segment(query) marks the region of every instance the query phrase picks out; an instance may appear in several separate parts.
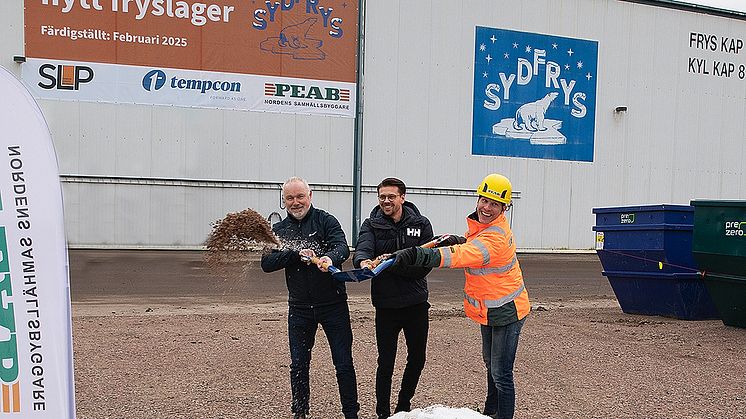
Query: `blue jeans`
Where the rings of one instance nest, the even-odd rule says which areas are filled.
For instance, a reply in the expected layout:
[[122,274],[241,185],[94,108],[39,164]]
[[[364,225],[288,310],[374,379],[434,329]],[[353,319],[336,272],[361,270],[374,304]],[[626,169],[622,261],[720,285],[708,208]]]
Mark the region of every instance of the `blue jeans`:
[[311,308],[290,307],[288,313],[288,327],[289,345],[291,358],[290,373],[292,396],[292,402],[291,409],[293,413],[307,413],[309,409],[310,390],[309,383],[309,373],[312,349],[314,345],[316,333],[319,323],[323,329],[329,344],[336,373],[343,413],[346,419],[358,419],[359,405],[357,399],[357,389],[356,376],[352,356],[352,334],[348,304],[345,301],[337,304]]
[[526,318],[504,326],[481,326],[483,359],[487,369],[487,395],[484,410],[486,415],[496,415],[495,417],[501,419],[512,419],[515,411],[515,391],[513,375],[513,368],[521,330]]

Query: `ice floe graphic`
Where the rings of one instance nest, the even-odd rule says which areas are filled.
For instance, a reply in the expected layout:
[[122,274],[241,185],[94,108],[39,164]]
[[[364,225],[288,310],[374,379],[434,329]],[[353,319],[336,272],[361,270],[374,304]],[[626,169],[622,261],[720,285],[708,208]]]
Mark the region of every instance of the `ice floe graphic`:
[[558,96],[558,92],[550,92],[542,98],[533,102],[526,103],[519,107],[515,114],[515,118],[508,118],[502,119],[499,123],[492,125],[492,133],[509,139],[528,140],[533,145],[559,145],[566,144],[567,138],[559,131],[562,127],[562,120],[545,119],[546,112],[552,101]]
[[320,48],[323,44],[322,40],[308,37],[308,33],[313,25],[317,22],[317,18],[309,18],[297,24],[284,27],[280,32],[278,37],[271,37],[266,39],[260,43],[260,49],[266,51],[276,54],[291,54],[293,59],[308,60],[324,60],[326,55]]

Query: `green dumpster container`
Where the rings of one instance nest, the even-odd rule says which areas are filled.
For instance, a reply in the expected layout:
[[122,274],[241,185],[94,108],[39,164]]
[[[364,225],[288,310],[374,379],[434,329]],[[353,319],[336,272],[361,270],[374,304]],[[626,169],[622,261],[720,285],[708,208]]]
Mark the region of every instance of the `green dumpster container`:
[[709,292],[711,298],[721,317],[724,324],[737,327],[746,328],[746,277],[731,276],[707,272],[704,277],[704,283]]
[[698,268],[702,271],[746,277],[746,201],[728,200],[692,200],[691,204],[694,208],[694,221],[692,247],[693,255]]

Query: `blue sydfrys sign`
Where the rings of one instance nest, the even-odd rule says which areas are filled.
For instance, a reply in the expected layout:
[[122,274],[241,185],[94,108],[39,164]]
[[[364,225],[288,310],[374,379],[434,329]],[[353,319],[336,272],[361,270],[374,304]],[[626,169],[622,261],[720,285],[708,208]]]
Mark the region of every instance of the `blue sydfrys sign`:
[[598,52],[598,42],[571,38],[482,27],[477,26],[475,38],[474,90],[472,140],[472,154],[583,161],[593,161],[596,99],[596,87]]

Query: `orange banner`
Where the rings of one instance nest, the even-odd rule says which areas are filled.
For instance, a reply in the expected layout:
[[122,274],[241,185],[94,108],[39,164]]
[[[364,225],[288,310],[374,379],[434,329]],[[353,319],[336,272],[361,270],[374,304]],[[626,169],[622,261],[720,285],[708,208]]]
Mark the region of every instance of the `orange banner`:
[[358,23],[358,0],[209,0],[205,2],[176,0],[25,0],[25,36],[27,57],[88,62],[261,75],[356,83],[356,72]]

